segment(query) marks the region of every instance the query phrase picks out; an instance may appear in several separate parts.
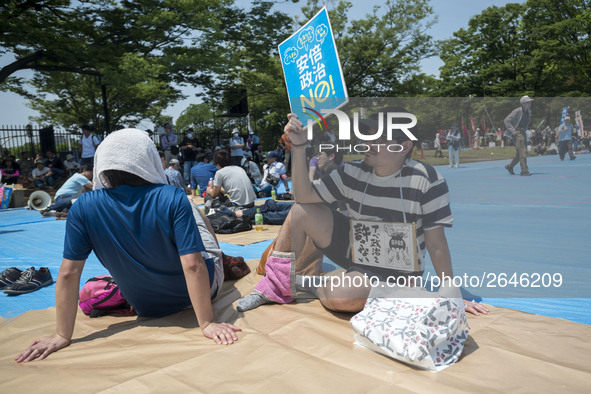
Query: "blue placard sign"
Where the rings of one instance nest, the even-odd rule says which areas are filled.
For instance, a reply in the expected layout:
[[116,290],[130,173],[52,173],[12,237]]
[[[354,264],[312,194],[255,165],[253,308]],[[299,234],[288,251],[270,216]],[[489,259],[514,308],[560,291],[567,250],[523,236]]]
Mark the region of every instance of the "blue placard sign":
[[309,119],[317,120],[319,113],[315,115],[314,111],[318,112],[322,109],[337,109],[347,103],[348,95],[326,7],[323,7],[312,19],[291,36],[279,45],[279,50],[292,112],[306,125]]

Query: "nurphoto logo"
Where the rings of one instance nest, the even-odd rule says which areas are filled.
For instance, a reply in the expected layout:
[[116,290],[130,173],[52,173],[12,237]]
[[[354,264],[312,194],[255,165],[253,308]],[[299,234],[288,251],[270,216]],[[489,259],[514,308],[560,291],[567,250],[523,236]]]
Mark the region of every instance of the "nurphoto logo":
[[[336,149],[338,151],[344,151],[360,153],[368,152],[374,146],[378,152],[382,149],[386,149],[391,152],[400,152],[404,150],[402,145],[395,143],[368,143],[371,141],[383,141],[382,136],[386,133],[386,142],[392,140],[394,130],[400,130],[410,141],[418,141],[409,129],[415,126],[417,122],[416,116],[407,112],[379,112],[377,118],[370,121],[366,120],[361,120],[358,112],[353,112],[353,128],[351,128],[351,122],[350,116],[341,110],[333,109],[322,109],[321,112],[325,115],[334,114],[338,121],[338,141],[351,141],[351,129],[357,139],[369,142],[365,143],[344,145],[326,144],[323,143],[318,146],[320,150]],[[312,119],[308,119],[307,124],[307,136],[309,140],[313,140],[313,130],[315,123],[322,129],[328,130],[327,123],[323,115],[319,112],[306,107],[307,113]],[[362,133],[360,129],[360,122],[368,127],[368,122],[372,123],[369,127],[370,131],[373,130],[373,134]],[[401,120],[409,120],[409,122],[401,122]]]

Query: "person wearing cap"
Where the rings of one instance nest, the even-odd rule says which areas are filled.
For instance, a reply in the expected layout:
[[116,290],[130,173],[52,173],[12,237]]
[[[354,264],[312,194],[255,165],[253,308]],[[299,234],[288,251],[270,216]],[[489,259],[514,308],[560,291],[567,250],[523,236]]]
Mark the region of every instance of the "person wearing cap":
[[32,177],[33,181],[37,187],[41,188],[46,187],[52,187],[55,182],[57,178],[51,170],[51,169],[45,166],[43,160],[36,160],[35,165],[37,167],[32,170]]
[[179,170],[180,164],[179,159],[171,159],[169,162],[168,168],[164,171],[168,178],[170,185],[176,186],[180,188],[185,192],[185,182]]
[[247,142],[248,147],[250,148],[252,152],[255,152],[260,144],[260,139],[258,135],[252,130],[250,130],[249,135]]
[[93,165],[89,164],[83,164],[80,173],[76,173],[69,178],[58,190],[55,194],[54,199],[54,204],[50,205],[45,212],[50,211],[56,211],[60,212],[70,208],[72,205],[72,200],[78,198],[83,192],[92,190],[93,184],[91,181],[93,178]]
[[287,181],[286,168],[284,164],[278,161],[279,155],[276,151],[271,151],[266,155],[267,163],[263,167],[263,175],[260,187],[259,196],[263,197],[267,197],[271,196],[272,188],[278,185],[279,181],[283,181],[287,193],[290,193],[290,189]]
[[577,159],[573,151],[573,126],[570,122],[570,117],[566,116],[563,123],[559,127],[557,131],[558,139],[559,142],[558,147],[558,151],[561,162],[563,160],[567,151],[571,160]]
[[83,134],[80,140],[80,144],[79,144],[81,155],[80,164],[93,164],[95,152],[101,141],[95,133],[97,129],[93,126],[87,125],[83,125],[81,128]]
[[[273,252],[266,262],[266,274],[250,295],[239,300],[237,310],[243,311],[255,308],[270,301],[288,303],[294,299],[288,290],[306,291],[318,297],[327,309],[339,312],[357,312],[363,309],[371,288],[363,277],[377,277],[384,281],[407,275],[421,276],[425,269],[425,251],[428,250],[435,271],[441,280],[453,276],[450,252],[443,228],[453,225],[448,188],[445,180],[437,170],[428,164],[416,161],[410,157],[414,142],[409,135],[399,130],[393,130],[390,140],[386,133],[371,142],[363,161],[346,162],[344,166],[311,183],[307,174],[306,152],[307,136],[302,123],[295,114],[289,114],[285,132],[291,138],[294,164],[292,181],[296,201],[278,235]],[[388,263],[374,264],[372,250],[368,243],[369,265],[354,264],[352,233],[360,227],[353,220],[385,222],[415,228],[418,272],[399,271]],[[340,286],[322,286],[323,280],[316,277],[306,285],[300,273],[321,272],[322,259],[309,260],[303,256],[312,256],[309,247],[318,249],[327,257],[345,269]],[[365,135],[375,135],[379,127],[379,117],[389,113],[407,112],[397,107],[388,107],[359,122]],[[489,311],[483,305],[466,301],[466,310],[476,314]],[[346,206],[347,215],[329,207],[333,202]],[[392,246],[387,245],[380,250],[385,251]],[[313,271],[309,269],[311,264],[317,265]],[[359,286],[345,285],[357,282]]]
[[64,165],[69,174],[69,176],[71,176],[76,173],[80,170],[80,167],[78,163],[74,160],[74,156],[71,154],[67,154],[66,159],[66,161],[64,161]]
[[244,141],[239,135],[239,130],[235,127],[232,132],[232,136],[229,142],[231,151],[231,165],[237,166],[241,165],[242,158],[244,157],[243,153]]
[[508,165],[504,166],[511,175],[515,174],[513,169],[516,164],[519,163],[521,168],[520,176],[530,176],[530,173],[527,164],[526,132],[530,122],[531,110],[530,110],[533,99],[526,95],[520,98],[520,102],[521,106],[515,109],[505,118],[504,123],[508,133],[511,135],[515,143],[516,155]]

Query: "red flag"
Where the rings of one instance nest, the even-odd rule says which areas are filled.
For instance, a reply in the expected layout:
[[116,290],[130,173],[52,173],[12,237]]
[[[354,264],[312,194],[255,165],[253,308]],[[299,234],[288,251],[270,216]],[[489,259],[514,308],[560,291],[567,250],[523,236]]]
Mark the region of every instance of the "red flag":
[[464,123],[463,115],[461,119],[462,125],[462,127],[464,136],[468,136],[468,131]]

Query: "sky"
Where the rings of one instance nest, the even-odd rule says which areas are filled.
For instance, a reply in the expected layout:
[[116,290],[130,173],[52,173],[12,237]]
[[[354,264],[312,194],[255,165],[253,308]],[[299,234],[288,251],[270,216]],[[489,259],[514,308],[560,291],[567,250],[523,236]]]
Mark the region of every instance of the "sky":
[[[454,32],[467,25],[471,17],[480,13],[485,9],[493,5],[502,6],[510,2],[522,3],[526,0],[430,0],[434,13],[438,18],[438,22],[432,26],[428,33],[436,40],[441,40],[451,38]],[[27,107],[27,101],[14,93],[6,92],[0,92],[0,125],[24,125],[30,122],[29,117],[37,115],[37,112]],[[188,105],[198,103],[200,99],[195,98],[196,88],[185,88],[182,92],[190,97],[171,105],[164,111],[165,115],[172,116],[175,122],[181,113]],[[374,5],[384,4],[386,0],[349,0],[353,5],[349,13],[350,19],[360,19],[372,10]],[[439,69],[443,64],[438,56],[421,61],[422,72],[439,76]],[[290,13],[297,13],[306,0],[301,0],[299,4],[293,4],[289,1],[278,2],[277,9]],[[4,56],[0,61],[0,68],[11,62],[11,58]],[[27,77],[33,74],[29,71],[19,71],[14,76]],[[237,0],[236,5],[247,7],[250,0]],[[153,126],[148,122],[144,122],[136,127],[144,129]]]

